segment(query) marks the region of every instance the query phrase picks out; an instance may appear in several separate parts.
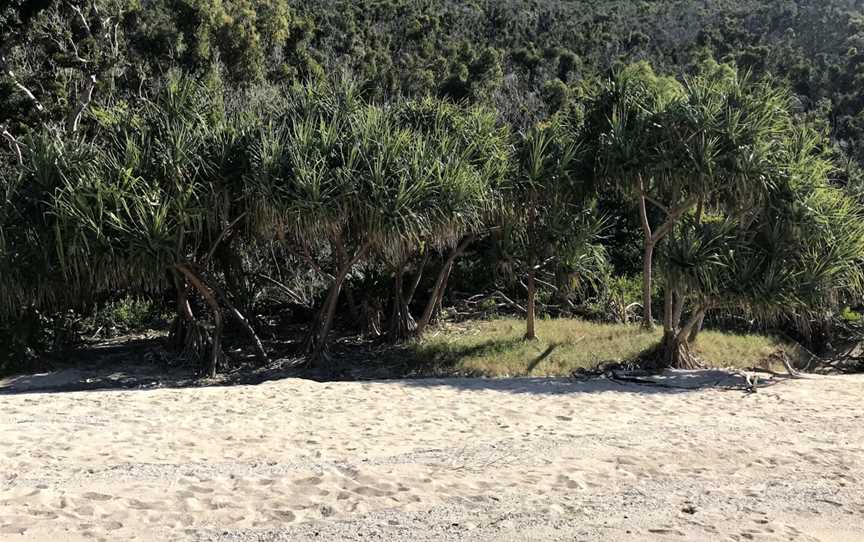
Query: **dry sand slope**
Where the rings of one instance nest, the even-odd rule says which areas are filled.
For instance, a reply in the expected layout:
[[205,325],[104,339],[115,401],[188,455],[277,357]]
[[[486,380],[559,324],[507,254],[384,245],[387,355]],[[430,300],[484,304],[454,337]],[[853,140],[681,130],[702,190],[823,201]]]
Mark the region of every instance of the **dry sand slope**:
[[292,380],[237,387],[0,395],[0,540],[368,540],[864,540],[864,377],[808,377],[778,384],[754,394],[716,390],[690,391],[611,383],[540,380],[436,380],[363,383],[320,383]]

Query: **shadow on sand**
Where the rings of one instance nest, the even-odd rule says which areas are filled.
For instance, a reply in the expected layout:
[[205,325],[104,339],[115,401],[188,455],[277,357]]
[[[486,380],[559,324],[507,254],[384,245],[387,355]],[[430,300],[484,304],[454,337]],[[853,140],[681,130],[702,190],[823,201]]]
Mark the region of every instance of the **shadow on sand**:
[[[749,393],[785,380],[785,375],[750,373],[712,369],[688,371],[676,370],[657,375],[641,375],[637,378],[615,373],[589,378],[533,377],[487,378],[470,375],[440,377],[451,367],[456,365],[460,356],[473,354],[500,346],[486,343],[474,347],[465,352],[448,351],[445,356],[434,356],[420,360],[401,347],[372,350],[344,347],[333,360],[335,369],[325,373],[301,367],[298,359],[281,359],[266,367],[238,369],[221,375],[214,379],[199,377],[193,368],[171,367],[159,360],[160,338],[89,346],[75,353],[64,368],[40,374],[19,375],[0,379],[0,395],[105,390],[143,390],[244,385],[253,385],[294,378],[323,382],[369,382],[399,385],[423,389],[442,387],[458,388],[467,392],[486,391],[505,393],[553,395],[562,394],[618,392],[648,394],[678,394],[711,388]],[[530,364],[535,365],[555,349],[553,344]],[[431,365],[434,371],[424,373]]]

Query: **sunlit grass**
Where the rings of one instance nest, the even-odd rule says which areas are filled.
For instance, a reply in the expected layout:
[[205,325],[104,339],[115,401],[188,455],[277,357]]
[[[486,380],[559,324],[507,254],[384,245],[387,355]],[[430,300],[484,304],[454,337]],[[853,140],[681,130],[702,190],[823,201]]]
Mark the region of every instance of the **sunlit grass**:
[[[574,319],[551,319],[537,321],[538,341],[523,341],[524,322],[512,318],[489,321],[478,321],[446,326],[429,335],[421,341],[409,345],[407,354],[414,359],[412,364],[426,374],[447,374],[483,376],[568,376],[577,368],[591,369],[604,362],[620,362],[636,359],[642,353],[656,345],[661,336],[661,331],[647,332],[637,326],[627,325],[598,324]],[[782,348],[793,358],[799,354],[793,346],[774,337],[761,335],[742,335],[705,331],[699,337],[696,347],[699,356],[709,366],[742,368],[762,365],[768,356]]]

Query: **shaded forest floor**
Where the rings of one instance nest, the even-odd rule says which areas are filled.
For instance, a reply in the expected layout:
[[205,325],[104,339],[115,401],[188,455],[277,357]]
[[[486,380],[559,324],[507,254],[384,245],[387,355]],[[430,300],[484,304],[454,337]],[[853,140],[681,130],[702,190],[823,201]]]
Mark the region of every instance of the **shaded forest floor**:
[[[538,321],[538,341],[523,341],[524,323],[514,318],[443,324],[422,339],[395,345],[348,336],[337,338],[332,346],[330,363],[324,370],[305,367],[302,359],[294,355],[297,341],[272,341],[266,346],[274,353],[272,361],[265,366],[257,366],[251,355],[241,348],[228,346],[227,353],[232,362],[214,379],[201,378],[195,365],[179,359],[164,348],[165,333],[152,332],[86,344],[51,364],[50,369],[37,374],[13,376],[0,381],[0,392],[14,390],[80,390],[114,388],[126,389],[251,384],[286,378],[305,378],[322,381],[337,380],[375,380],[428,377],[566,377],[587,373],[611,364],[624,364],[636,360],[660,341],[660,332],[646,332],[636,326],[591,323],[574,319],[552,319]],[[707,368],[784,371],[776,355],[782,351],[795,365],[806,366],[808,354],[798,346],[773,336],[736,334],[705,330],[696,344],[698,354]]]

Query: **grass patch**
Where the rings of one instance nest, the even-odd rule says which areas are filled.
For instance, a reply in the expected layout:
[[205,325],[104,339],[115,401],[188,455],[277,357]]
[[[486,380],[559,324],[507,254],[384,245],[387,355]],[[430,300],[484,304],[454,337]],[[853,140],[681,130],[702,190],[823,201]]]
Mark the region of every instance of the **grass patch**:
[[[497,377],[510,376],[568,376],[577,368],[591,369],[602,363],[633,360],[660,340],[661,331],[647,332],[636,326],[593,323],[574,319],[552,319],[537,321],[538,341],[523,341],[524,322],[513,318],[445,326],[422,340],[406,346],[407,364],[423,375],[456,375]],[[707,331],[701,334],[695,347],[699,355],[709,366],[739,368],[760,366],[768,356],[783,348],[794,362],[803,354],[795,347],[775,337],[760,335],[741,335]],[[782,370],[782,365],[769,367],[774,370]]]

